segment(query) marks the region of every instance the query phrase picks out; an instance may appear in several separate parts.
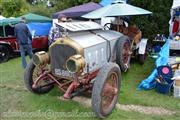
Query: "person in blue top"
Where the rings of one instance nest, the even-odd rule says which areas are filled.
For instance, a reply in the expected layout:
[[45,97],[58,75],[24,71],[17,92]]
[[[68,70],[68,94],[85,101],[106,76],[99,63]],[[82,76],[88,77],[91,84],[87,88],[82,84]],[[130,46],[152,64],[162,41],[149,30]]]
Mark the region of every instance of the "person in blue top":
[[22,64],[23,68],[26,68],[27,64],[25,57],[25,53],[27,52],[29,56],[30,60],[31,59],[33,55],[32,48],[32,36],[26,24],[26,19],[27,18],[23,17],[21,18],[19,23],[15,25],[14,29],[15,37],[16,37],[20,48],[20,52],[22,61]]

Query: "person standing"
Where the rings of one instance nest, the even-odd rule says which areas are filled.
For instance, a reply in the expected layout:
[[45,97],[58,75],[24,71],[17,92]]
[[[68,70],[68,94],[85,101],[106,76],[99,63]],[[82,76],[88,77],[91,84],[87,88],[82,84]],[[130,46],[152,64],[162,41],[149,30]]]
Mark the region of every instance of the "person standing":
[[32,48],[32,36],[26,24],[26,19],[27,18],[23,17],[21,18],[19,23],[15,25],[14,31],[16,39],[17,39],[20,49],[20,51],[22,63],[23,68],[26,68],[27,64],[25,56],[26,51],[28,54],[30,59],[31,59],[33,55]]
[[[55,25],[51,27],[51,29],[49,33],[49,45],[51,45],[54,41],[55,43],[56,39],[62,37],[61,34],[61,33],[63,30],[63,28],[56,24]],[[58,17],[58,23],[65,22],[67,22],[68,21],[66,16],[64,14],[60,14]]]

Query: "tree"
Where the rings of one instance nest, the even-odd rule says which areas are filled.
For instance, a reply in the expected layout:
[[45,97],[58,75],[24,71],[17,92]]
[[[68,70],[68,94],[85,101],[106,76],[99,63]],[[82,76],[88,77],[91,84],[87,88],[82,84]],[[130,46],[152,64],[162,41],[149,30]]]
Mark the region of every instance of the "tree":
[[141,29],[143,33],[143,36],[148,38],[152,39],[154,38],[156,34],[166,34],[167,37],[169,34],[169,25],[168,23],[170,19],[170,11],[172,3],[172,0],[138,0],[129,0],[130,2],[130,4],[141,7],[142,8],[146,9],[153,12],[153,14],[152,15],[142,16],[138,16],[132,17],[132,21],[134,21]]
[[[131,17],[131,21],[135,23],[139,26],[143,33],[143,37],[146,37],[150,39],[155,38],[153,37],[157,34],[166,34],[168,37],[169,31],[169,26],[168,22],[170,18],[170,9],[172,4],[172,0],[128,0],[130,4],[146,9],[153,12],[153,14],[152,15],[142,16],[135,16]],[[37,2],[39,3],[30,7],[29,8],[29,4],[25,1],[31,2],[35,0],[0,0],[0,12],[1,10],[3,16],[7,17],[14,16],[18,16],[24,14],[29,11],[30,12],[32,12],[50,17],[52,14],[52,13],[74,6],[79,5],[90,2],[97,2],[97,3],[101,0],[50,0],[56,5],[52,8],[47,8],[45,2]],[[43,0],[45,1],[47,0]]]
[[14,17],[22,15],[28,12],[29,10],[29,6],[27,2],[25,1],[27,0],[1,0],[0,3],[2,5],[1,7],[2,11],[2,15],[8,17],[12,17],[12,16]]
[[99,2],[99,0],[60,0],[62,1],[56,0],[51,0],[49,1],[54,3],[54,7],[50,8],[47,8],[46,3],[47,2],[39,2],[38,4],[31,6],[30,11],[34,13],[39,14],[46,16],[51,17],[52,13],[57,12],[57,11],[65,9],[71,7],[78,5],[85,4],[83,3],[92,2],[90,1],[95,2]]
[[25,0],[30,4],[33,4],[31,3],[35,1],[33,0]]
[[41,4],[33,5],[31,6],[30,11],[31,12],[37,14],[43,15],[44,16],[51,17],[52,13],[56,12],[55,11],[54,8],[49,8],[45,5],[47,4],[42,3]]
[[[146,37],[150,39],[153,39],[156,34],[166,34],[168,37],[169,31],[169,24],[168,24],[170,17],[170,9],[172,4],[172,0],[128,0],[129,2],[129,4],[143,8],[153,12],[153,14],[152,15],[140,16],[131,16],[131,22],[133,22],[137,24],[139,26],[143,33],[143,37]],[[58,1],[60,0],[55,0],[55,9],[53,10],[57,11],[61,10],[74,6],[82,4],[89,2],[97,2],[97,3],[101,0],[64,0]]]
[[0,0],[0,16],[2,13],[2,0]]

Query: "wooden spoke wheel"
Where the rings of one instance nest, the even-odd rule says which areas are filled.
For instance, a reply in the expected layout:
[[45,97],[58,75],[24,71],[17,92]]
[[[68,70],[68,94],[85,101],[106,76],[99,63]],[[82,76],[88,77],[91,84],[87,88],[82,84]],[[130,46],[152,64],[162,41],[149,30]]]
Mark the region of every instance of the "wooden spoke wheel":
[[[48,70],[48,67],[46,66],[36,66],[34,65],[32,60],[31,60],[26,69],[24,75],[24,81],[26,86],[28,90],[34,93],[39,94],[43,94],[49,92],[54,86],[54,85],[50,83],[52,83],[51,80],[49,80],[47,76],[42,76],[40,80],[39,81],[35,81],[43,74],[43,72]],[[36,82],[36,86],[33,86],[35,82]]]
[[108,64],[102,67],[97,76],[97,78],[94,83],[93,87],[92,96],[92,106],[93,110],[98,117],[103,118],[104,118],[110,114],[112,114],[111,113],[115,106],[118,98],[120,82],[120,70],[118,65],[114,63],[108,63]]
[[123,72],[126,72],[130,66],[131,52],[131,44],[130,39],[126,36],[121,37],[117,42],[116,45],[117,46],[116,49],[116,61],[117,63],[120,67]]

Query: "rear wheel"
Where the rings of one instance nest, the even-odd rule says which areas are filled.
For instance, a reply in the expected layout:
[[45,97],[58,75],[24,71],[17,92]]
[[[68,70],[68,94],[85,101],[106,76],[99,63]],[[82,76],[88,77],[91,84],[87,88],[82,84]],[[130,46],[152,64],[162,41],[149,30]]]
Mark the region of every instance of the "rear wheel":
[[9,47],[7,47],[4,45],[0,45],[0,63],[3,62],[5,62],[9,60],[10,56],[10,52],[8,48]]
[[[40,81],[36,87],[37,88],[34,88],[32,87],[35,81],[42,73],[41,74],[42,69],[46,70],[44,69],[46,69],[44,66],[44,68],[40,68],[40,66],[36,66],[34,65],[32,59],[26,68],[24,75],[24,81],[26,86],[28,90],[32,92],[38,94],[42,94],[47,93],[55,86],[52,84],[48,85],[51,81],[47,79],[49,78],[45,78],[41,81]],[[49,86],[46,86],[47,85]]]
[[139,54],[138,58],[139,60],[139,62],[142,66],[144,64],[146,57],[146,55],[144,54]]
[[146,45],[145,53],[143,54],[139,54],[138,56],[138,60],[141,65],[143,65],[148,55],[148,50]]
[[103,66],[99,72],[93,86],[92,95],[92,106],[93,110],[98,117],[103,118],[107,117],[111,113],[115,106],[117,102],[119,90],[120,82],[121,81],[120,76],[120,70],[118,65],[114,63],[108,63],[108,64]]
[[121,37],[117,42],[116,53],[116,61],[117,63],[120,67],[123,72],[126,72],[130,66],[131,52],[131,44],[130,39],[126,36]]

